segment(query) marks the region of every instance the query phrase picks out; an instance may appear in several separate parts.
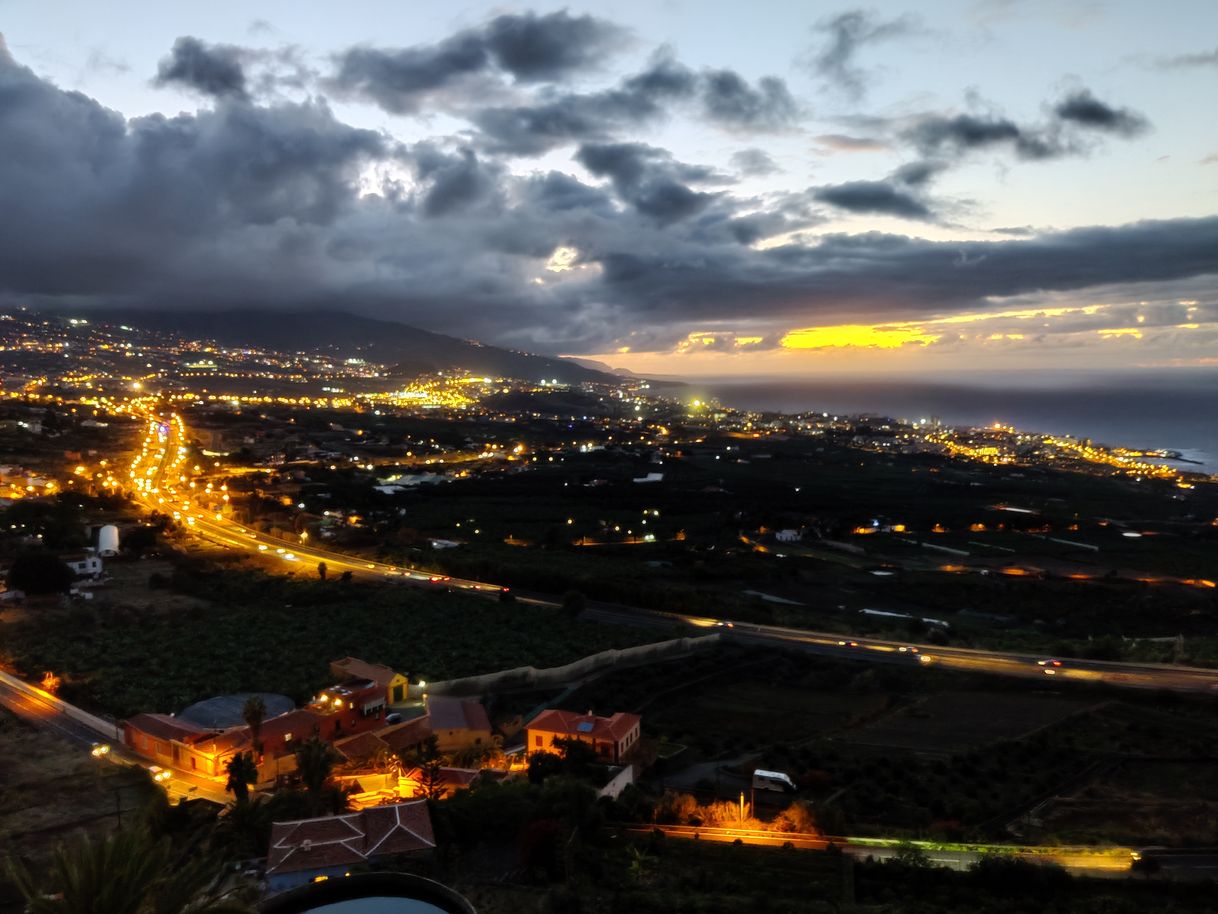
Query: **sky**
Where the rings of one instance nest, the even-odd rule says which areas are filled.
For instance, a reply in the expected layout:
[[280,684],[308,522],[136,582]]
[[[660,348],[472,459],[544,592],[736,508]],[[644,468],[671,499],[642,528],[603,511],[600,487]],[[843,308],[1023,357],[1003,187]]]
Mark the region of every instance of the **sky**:
[[0,306],[53,309],[125,306],[158,309],[343,309],[529,351],[582,356],[643,373],[705,377],[957,372],[1167,369],[1218,366],[1218,5],[1208,0],[1073,2],[1066,0],[937,0],[857,6],[810,2],[657,0],[543,5],[370,1],[342,7],[312,2],[52,3],[0,1]]

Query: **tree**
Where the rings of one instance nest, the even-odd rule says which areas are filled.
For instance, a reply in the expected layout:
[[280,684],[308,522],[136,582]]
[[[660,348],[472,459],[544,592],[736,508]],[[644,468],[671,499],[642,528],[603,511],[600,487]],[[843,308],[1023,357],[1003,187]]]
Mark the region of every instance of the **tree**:
[[441,770],[445,761],[438,747],[438,738],[432,733],[423,743],[418,750],[410,755],[408,761],[419,769],[419,786],[416,791],[416,795],[432,799],[439,799],[445,791]]
[[251,695],[244,703],[242,714],[244,722],[250,727],[251,743],[255,757],[260,757],[262,753],[262,747],[260,739],[261,727],[266,715],[266,708],[264,700],[258,695]]
[[69,590],[74,578],[73,572],[66,564],[53,554],[45,552],[27,552],[19,555],[14,560],[7,577],[7,582],[10,589],[20,590],[29,595],[37,595],[65,593]]
[[230,880],[219,857],[193,846],[176,853],[168,840],[154,840],[144,828],[131,828],[95,838],[81,835],[58,847],[44,877],[38,878],[21,862],[10,865],[10,878],[25,900],[25,910],[31,914],[240,914],[253,910],[235,894],[241,886]]
[[302,742],[296,750],[297,771],[315,809],[320,809],[323,805],[325,790],[329,782],[336,759],[336,754],[330,744],[325,742],[314,736]]
[[252,754],[241,752],[232,757],[227,764],[226,769],[228,777],[226,785],[226,790],[233,793],[236,803],[241,806],[248,801],[250,785],[257,783],[258,771]]
[[340,580],[342,584],[348,584],[352,581],[353,573],[349,570],[344,570],[340,576]]
[[317,572],[320,580],[324,582],[327,578],[327,564],[323,561],[319,561],[317,565]]

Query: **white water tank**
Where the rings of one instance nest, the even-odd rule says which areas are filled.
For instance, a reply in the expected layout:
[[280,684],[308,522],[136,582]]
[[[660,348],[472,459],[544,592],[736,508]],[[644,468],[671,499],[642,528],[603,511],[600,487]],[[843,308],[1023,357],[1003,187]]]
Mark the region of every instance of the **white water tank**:
[[116,525],[103,525],[98,532],[98,554],[103,557],[111,557],[117,555],[119,550],[119,533]]

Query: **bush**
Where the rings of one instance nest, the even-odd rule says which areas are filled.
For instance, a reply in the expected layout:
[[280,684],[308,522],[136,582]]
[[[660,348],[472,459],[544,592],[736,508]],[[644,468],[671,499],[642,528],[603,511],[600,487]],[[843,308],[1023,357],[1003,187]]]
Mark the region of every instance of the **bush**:
[[19,590],[31,595],[41,595],[68,592],[74,579],[74,575],[71,569],[55,555],[45,552],[28,552],[17,556],[10,569],[7,579],[9,588]]

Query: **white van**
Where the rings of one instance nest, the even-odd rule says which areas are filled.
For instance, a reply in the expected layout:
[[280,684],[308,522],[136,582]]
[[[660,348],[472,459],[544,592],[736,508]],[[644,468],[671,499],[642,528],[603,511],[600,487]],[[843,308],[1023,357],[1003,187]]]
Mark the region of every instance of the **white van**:
[[783,772],[756,769],[753,773],[752,785],[754,789],[788,793],[795,793],[797,788],[790,776]]

